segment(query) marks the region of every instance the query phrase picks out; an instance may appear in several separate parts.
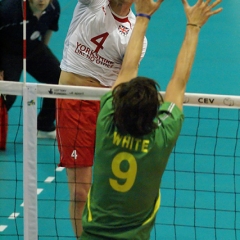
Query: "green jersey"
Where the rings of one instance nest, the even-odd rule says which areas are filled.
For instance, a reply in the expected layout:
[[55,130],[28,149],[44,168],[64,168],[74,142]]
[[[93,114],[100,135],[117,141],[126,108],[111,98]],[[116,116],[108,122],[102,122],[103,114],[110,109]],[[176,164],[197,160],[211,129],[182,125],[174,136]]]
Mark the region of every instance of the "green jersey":
[[129,135],[121,135],[113,122],[112,91],[102,96],[101,103],[101,109],[98,117],[97,124],[95,156],[93,174],[93,183],[88,198],[82,219],[84,231],[81,239],[89,239],[93,240],[112,239],[145,240],[150,238],[150,233],[154,223],[156,214],[160,204],[160,196],[159,192],[162,176],[167,164],[169,157],[179,135],[184,117],[183,114],[175,104],[166,102],[160,107],[159,116],[155,121],[158,123],[158,128],[151,133],[140,138],[135,138]]

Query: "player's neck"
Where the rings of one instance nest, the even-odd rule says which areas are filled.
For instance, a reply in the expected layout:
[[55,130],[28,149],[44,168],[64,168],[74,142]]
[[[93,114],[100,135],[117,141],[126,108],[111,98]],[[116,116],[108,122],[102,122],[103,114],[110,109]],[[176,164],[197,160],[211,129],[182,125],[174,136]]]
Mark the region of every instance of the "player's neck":
[[41,15],[42,17],[42,12],[38,11],[34,12],[33,11],[33,15],[39,19],[40,19]]
[[110,1],[110,6],[113,12],[115,13],[119,16],[124,17],[128,15],[130,10],[130,8],[132,4],[127,3],[121,4],[117,4],[114,2]]

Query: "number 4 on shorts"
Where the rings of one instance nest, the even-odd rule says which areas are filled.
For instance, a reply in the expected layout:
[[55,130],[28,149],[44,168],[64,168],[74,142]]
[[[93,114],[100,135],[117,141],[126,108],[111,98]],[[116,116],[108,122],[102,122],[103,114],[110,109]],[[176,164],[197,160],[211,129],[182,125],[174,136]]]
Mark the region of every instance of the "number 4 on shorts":
[[74,151],[72,152],[71,157],[75,159],[76,161],[77,157],[77,151],[76,150],[72,150]]

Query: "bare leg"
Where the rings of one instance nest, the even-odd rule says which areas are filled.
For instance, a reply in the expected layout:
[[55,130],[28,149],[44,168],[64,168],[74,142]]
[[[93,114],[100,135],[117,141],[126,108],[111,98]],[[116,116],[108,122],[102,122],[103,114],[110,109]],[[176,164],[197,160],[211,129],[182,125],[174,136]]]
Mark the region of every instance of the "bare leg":
[[88,192],[90,188],[92,180],[92,167],[85,167],[81,168],[67,168],[68,182],[69,189],[70,193],[70,204],[69,206],[70,216],[74,232],[75,232],[77,238],[81,237],[82,231],[82,215],[85,204],[87,197]]

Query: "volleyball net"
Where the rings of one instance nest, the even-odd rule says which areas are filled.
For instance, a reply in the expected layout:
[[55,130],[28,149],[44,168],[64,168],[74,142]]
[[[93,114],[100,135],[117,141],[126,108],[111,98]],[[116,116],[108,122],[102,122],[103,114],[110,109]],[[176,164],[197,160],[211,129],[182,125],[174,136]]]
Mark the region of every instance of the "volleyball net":
[[[162,181],[161,189],[162,201],[151,236],[151,240],[160,239],[240,239],[240,144],[239,140],[240,134],[240,97],[234,96],[185,93],[184,108],[185,119],[181,133],[176,145],[171,155],[165,172]],[[0,81],[0,94],[18,95],[17,101],[8,113],[8,132],[6,150],[0,152],[0,239],[23,239],[28,240],[43,239],[48,240],[63,239],[75,239],[69,217],[69,192],[65,169],[57,166],[59,162],[59,154],[56,139],[37,139],[37,116],[41,103],[41,97],[95,100],[99,100],[101,96],[109,90],[102,88],[81,87]]]

